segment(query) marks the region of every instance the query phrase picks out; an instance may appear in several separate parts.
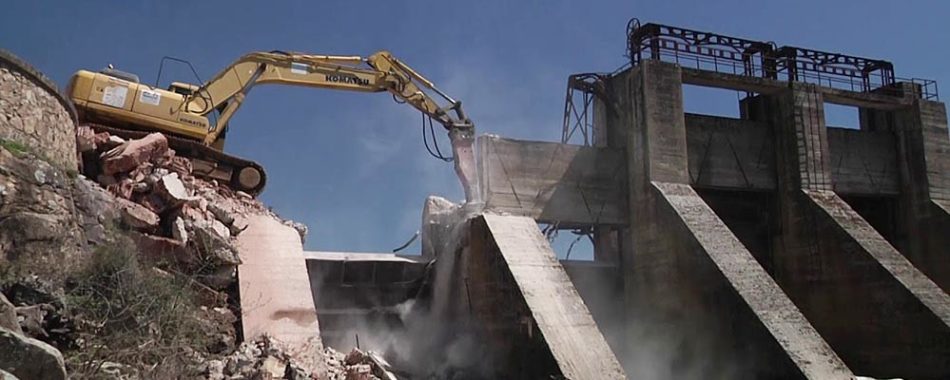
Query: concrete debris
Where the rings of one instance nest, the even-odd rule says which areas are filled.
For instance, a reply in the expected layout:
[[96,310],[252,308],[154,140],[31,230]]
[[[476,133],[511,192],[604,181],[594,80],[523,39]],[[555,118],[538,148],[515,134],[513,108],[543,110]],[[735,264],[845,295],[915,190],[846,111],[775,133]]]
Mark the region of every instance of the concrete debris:
[[188,241],[188,232],[186,228],[184,219],[176,216],[172,222],[171,229],[172,237],[185,245]]
[[233,216],[229,213],[219,206],[215,204],[209,204],[205,207],[220,221],[226,225],[232,225],[235,220]]
[[211,223],[211,228],[220,236],[224,239],[227,239],[231,237],[230,229],[223,223],[217,219],[213,219],[210,223]]
[[209,360],[204,365],[204,379],[274,379],[303,380],[316,379],[315,374],[311,374],[300,365],[284,350],[279,342],[267,337],[263,337],[253,341],[242,343],[234,352],[220,360]]
[[120,198],[118,202],[122,222],[126,225],[134,229],[142,231],[149,231],[155,229],[159,224],[160,220],[159,216],[148,208],[139,204]]
[[100,133],[95,133],[89,126],[82,126],[77,129],[77,150],[82,153],[96,150],[98,147],[103,146],[108,143],[110,138],[109,134],[104,132]]
[[[126,141],[106,133],[96,133],[89,127],[77,128],[77,139],[80,143],[84,160],[83,172],[86,176],[92,178],[109,193],[117,199],[119,218],[123,225],[139,233],[132,235],[143,256],[192,268],[201,267],[203,284],[215,289],[227,288],[227,282],[234,280],[234,267],[240,263],[234,240],[247,226],[243,219],[250,214],[263,214],[278,217],[252,197],[214,182],[193,177],[191,162],[186,158],[177,156],[168,146],[167,139],[160,134],[150,134],[143,138]],[[284,221],[305,237],[307,229],[305,225]]]
[[372,351],[364,352],[355,348],[349,353],[344,355],[329,347],[325,349],[324,354],[328,370],[327,375],[329,380],[395,380],[398,378],[389,370],[389,366],[379,355]]
[[152,133],[141,139],[132,140],[109,150],[105,152],[101,155],[103,172],[107,174],[112,174],[129,171],[143,163],[159,159],[164,158],[169,150],[167,138],[160,133]]
[[396,380],[396,376],[389,371],[390,365],[378,354],[372,351],[364,352],[355,347],[350,353],[345,356],[343,363],[349,366],[346,379],[348,380],[357,379],[371,379]]
[[[228,239],[228,237],[222,236],[221,232],[215,228],[213,222],[205,220],[195,221],[190,224],[192,237],[189,241],[189,245],[195,248],[196,252],[204,258],[217,264],[232,265],[237,265],[241,263],[236,249]],[[229,231],[225,228],[224,233],[229,235]]]
[[179,178],[178,173],[172,173],[162,176],[156,183],[156,193],[160,195],[172,207],[177,207],[189,201],[195,201],[198,199],[191,196],[183,183]]
[[262,363],[260,369],[260,374],[262,378],[277,379],[283,378],[288,363],[273,356],[267,356]]

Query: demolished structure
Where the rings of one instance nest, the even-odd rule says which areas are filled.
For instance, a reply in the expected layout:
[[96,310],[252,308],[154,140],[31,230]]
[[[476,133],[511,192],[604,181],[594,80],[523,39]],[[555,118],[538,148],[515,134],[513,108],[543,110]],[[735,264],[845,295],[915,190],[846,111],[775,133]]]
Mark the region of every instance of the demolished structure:
[[[580,74],[570,77],[562,142],[520,141],[487,134],[476,139],[477,182],[465,177],[467,203],[459,205],[435,196],[427,198],[422,212],[421,255],[303,251],[306,227],[279,218],[250,196],[193,176],[189,162],[178,158],[160,133],[128,141],[73,124],[69,106],[43,78],[6,59],[0,85],[35,93],[46,112],[29,122],[5,120],[0,138],[52,148],[45,158],[4,145],[0,154],[4,207],[0,224],[11,218],[54,230],[59,223],[72,248],[52,255],[40,228],[24,229],[1,225],[2,263],[17,267],[31,254],[50,263],[68,256],[79,261],[114,237],[108,219],[133,240],[147,268],[166,278],[185,277],[209,323],[204,326],[215,338],[183,359],[191,376],[204,378],[435,379],[663,379],[738,378],[761,379],[851,379],[858,375],[878,378],[939,379],[950,376],[950,234],[950,148],[946,112],[931,81],[897,79],[891,63],[635,21],[628,30],[629,67],[612,74]],[[69,303],[23,295],[24,280],[0,284],[9,303],[0,304],[0,337],[45,364],[29,369],[0,359],[0,368],[22,378],[65,378],[67,363],[70,373],[147,377],[134,364],[86,357],[77,335],[88,334],[88,323],[53,330]],[[683,85],[721,88],[743,92],[738,119],[684,112]],[[588,235],[593,243],[593,261],[560,260],[538,224]],[[825,124],[826,102],[859,108],[860,129],[836,128]],[[19,115],[39,106],[9,103],[5,97],[0,109]],[[46,275],[42,266],[24,266],[24,273]],[[71,295],[70,275],[59,286]],[[28,318],[45,307],[50,317]]]
[[[461,304],[454,314],[436,309],[445,320],[467,320],[499,355],[483,360],[515,378],[536,378],[553,373],[569,378],[612,378],[620,361],[628,378],[772,378],[849,379],[857,375],[881,378],[939,379],[950,375],[950,297],[947,293],[948,189],[950,178],[946,113],[932,81],[897,79],[889,62],[765,43],[668,26],[632,22],[629,32],[630,68],[611,74],[582,74],[570,77],[562,143],[522,141],[487,135],[478,138],[479,191],[485,207],[450,218],[439,217],[430,199],[423,216],[423,257],[435,257],[435,278],[450,272],[453,280],[419,292],[435,306],[442,291]],[[378,276],[381,267],[412,274],[420,262],[393,255],[373,261],[315,254],[308,257],[316,301],[360,289],[362,311],[376,304],[371,294],[388,295],[385,304],[394,307],[413,298],[404,287],[413,278]],[[743,92],[739,119],[686,113],[683,106],[683,85],[714,87]],[[594,243],[593,262],[556,261],[534,222],[589,233]],[[857,106],[862,119],[858,130],[825,125],[824,103]],[[324,329],[360,331],[359,322],[338,329],[333,311],[317,307]],[[594,321],[602,334],[586,329]],[[600,352],[605,340],[611,352]],[[570,144],[583,136],[582,146]]]

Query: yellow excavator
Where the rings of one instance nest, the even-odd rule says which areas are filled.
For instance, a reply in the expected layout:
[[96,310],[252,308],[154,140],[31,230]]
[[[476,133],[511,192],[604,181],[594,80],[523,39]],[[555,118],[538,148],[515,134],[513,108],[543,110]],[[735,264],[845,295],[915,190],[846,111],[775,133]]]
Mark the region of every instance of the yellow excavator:
[[[423,124],[428,117],[430,131],[433,120],[441,124],[449,133],[456,170],[468,200],[473,198],[474,165],[472,149],[474,126],[462,109],[461,102],[453,99],[438,89],[434,84],[388,52],[380,51],[368,57],[317,55],[275,51],[250,53],[243,56],[201,86],[173,81],[167,90],[140,83],[137,76],[110,68],[97,72],[79,70],[71,79],[66,91],[79,112],[81,121],[97,130],[128,138],[137,138],[158,130],[167,136],[172,147],[180,155],[191,159],[195,175],[226,182],[234,189],[257,195],[263,190],[266,180],[264,169],[257,163],[223,153],[223,147],[229,121],[255,85],[268,83],[365,92],[389,92],[397,102],[411,105],[424,114]],[[440,99],[446,103],[443,107],[435,99]]]

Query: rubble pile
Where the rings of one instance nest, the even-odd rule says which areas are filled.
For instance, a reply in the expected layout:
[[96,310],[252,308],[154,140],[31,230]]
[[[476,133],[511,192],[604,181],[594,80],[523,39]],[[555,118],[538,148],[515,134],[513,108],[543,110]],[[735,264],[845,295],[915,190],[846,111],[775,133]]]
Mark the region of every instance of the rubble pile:
[[[210,380],[249,379],[282,379],[293,380],[316,379],[317,377],[298,364],[291,356],[287,355],[279,342],[265,336],[253,341],[243,343],[232,353],[222,358],[203,361],[203,377]],[[388,364],[378,355],[372,351],[366,352],[356,349],[345,355],[326,346],[324,354],[327,370],[327,380],[396,380],[395,376],[388,370]]]
[[142,138],[127,141],[104,132],[97,133],[87,125],[77,128],[77,146],[82,160],[83,174],[95,181],[116,197],[122,224],[133,231],[133,238],[143,254],[152,259],[170,261],[176,268],[190,272],[199,272],[203,284],[220,291],[234,282],[235,269],[240,261],[232,239],[246,228],[239,217],[248,213],[271,213],[248,194],[234,191],[213,181],[208,182],[193,175],[190,160],[175,155],[164,135],[155,132]]

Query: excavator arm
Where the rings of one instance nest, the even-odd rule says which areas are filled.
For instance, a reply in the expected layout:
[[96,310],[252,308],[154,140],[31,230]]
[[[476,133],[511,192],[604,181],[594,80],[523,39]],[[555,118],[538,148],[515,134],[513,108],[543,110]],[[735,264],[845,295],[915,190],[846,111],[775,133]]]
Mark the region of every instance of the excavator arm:
[[386,51],[380,51],[368,57],[315,55],[279,52],[254,52],[241,57],[187,97],[182,104],[186,112],[206,115],[217,109],[222,110],[217,123],[204,139],[204,145],[212,145],[224,130],[229,120],[240,107],[251,89],[258,84],[281,84],[363,92],[390,92],[398,102],[408,104],[439,123],[448,131],[453,150],[455,169],[462,183],[467,201],[477,201],[477,196],[473,148],[474,126],[462,109],[461,102],[453,99],[440,90],[430,81]]

